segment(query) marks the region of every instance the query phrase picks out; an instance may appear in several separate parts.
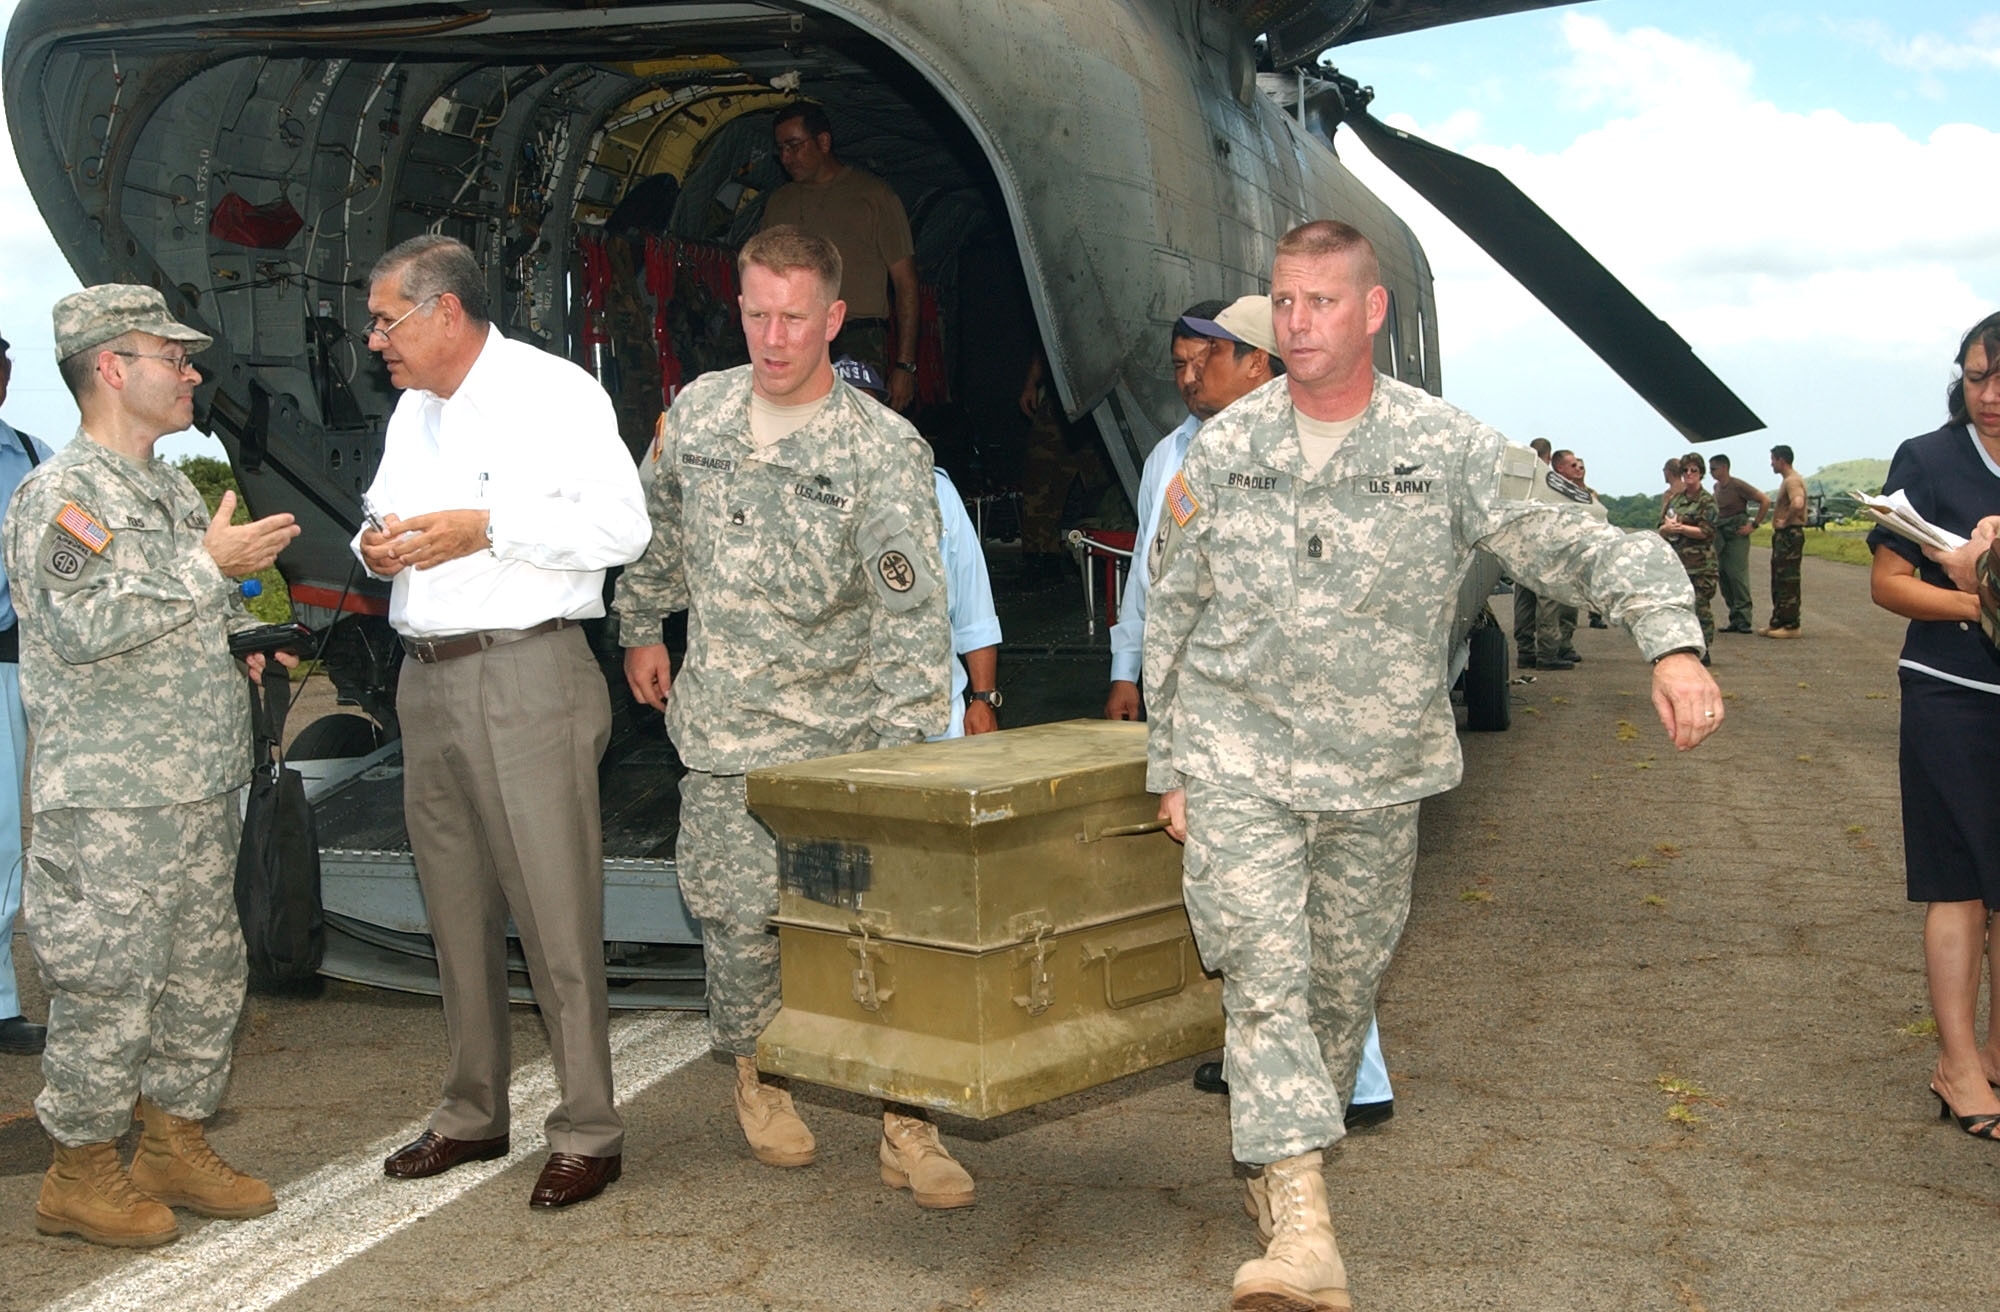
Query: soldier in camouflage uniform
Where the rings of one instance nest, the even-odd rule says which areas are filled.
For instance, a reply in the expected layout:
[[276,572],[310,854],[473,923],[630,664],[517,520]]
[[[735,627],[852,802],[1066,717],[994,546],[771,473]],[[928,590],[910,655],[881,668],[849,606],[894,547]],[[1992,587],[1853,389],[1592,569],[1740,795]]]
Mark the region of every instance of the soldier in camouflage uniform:
[[[5,559],[20,620],[21,691],[36,744],[30,784],[34,821],[23,896],[28,935],[51,999],[39,1116],[56,1147],[37,1202],[36,1229],[119,1246],[162,1244],[179,1233],[168,1204],[223,1218],[262,1215],[276,1206],[268,1185],[233,1170],[210,1150],[200,1124],[220,1103],[245,986],[245,953],[232,892],[241,792],[250,772],[249,709],[243,671],[228,653],[229,632],[253,626],[233,580],[265,568],[299,531],[287,514],[232,527],[233,493],[212,516],[186,477],[152,453],[157,438],[189,426],[197,375],[187,358],[211,339],[172,320],[158,290],[107,284],[66,297],[53,310],[62,374],[83,411],[79,436],[24,479],[4,521]],[[145,1129],[129,1174],[113,1148],[133,1120],[135,1096]]]
[[1657,542],[1596,523],[1573,504],[1527,500],[1533,456],[1439,399],[1373,372],[1373,342],[1388,304],[1368,241],[1348,225],[1318,221],[1281,240],[1272,276],[1273,312],[1288,371],[1203,427],[1165,498],[1169,522],[1149,612],[1143,663],[1150,707],[1149,777],[1171,834],[1186,841],[1185,898],[1205,962],[1223,973],[1233,1150],[1262,1169],[1249,1194],[1269,1249],[1237,1271],[1232,1304],[1240,1308],[1343,1309],[1349,1302],[1321,1173],[1321,1151],[1342,1138],[1342,1099],[1351,1087],[1375,994],[1409,908],[1420,800],[1456,784],[1461,765],[1447,683],[1452,604],[1476,548],[1487,548],[1542,597],[1595,607],[1629,630],[1654,663],[1654,705],[1677,746],[1690,749],[1721,721],[1717,688],[1695,659],[1701,643],[1684,576]]
[[[801,1166],[814,1160],[815,1142],[783,1090],[764,1081],[755,1067],[756,1040],[780,1007],[778,945],[767,924],[779,905],[775,840],[745,806],[745,773],[758,767],[922,741],[948,724],[951,635],[938,546],[941,531],[928,447],[905,420],[834,377],[826,348],[840,327],[839,255],[830,242],[781,225],[758,234],[740,253],[741,307],[752,365],[703,376],[684,390],[662,422],[648,473],[653,542],[620,579],[616,598],[633,696],[667,713],[667,728],[686,766],[677,859],[682,888],[703,929],[711,1035],[715,1048],[737,1059],[737,1115],[754,1154],[768,1165]],[[879,1153],[884,1182],[909,1186],[921,1205],[957,1207],[972,1202],[972,1183],[921,1118],[890,1111]],[[660,639],[664,618],[688,611],[688,652],[676,678]]]
[[1696,452],[1681,457],[1683,488],[1664,508],[1658,532],[1675,551],[1694,590],[1704,646],[1713,646],[1714,626],[1712,607],[1720,579],[1716,547],[1718,516],[1715,500],[1701,485],[1706,473],[1706,461]]
[[1758,631],[1762,636],[1792,640],[1800,637],[1801,609],[1801,571],[1808,506],[1805,482],[1793,466],[1794,453],[1788,445],[1773,446],[1770,453],[1771,470],[1781,477],[1781,486],[1775,501],[1772,518],[1773,525],[1771,571],[1771,620],[1768,627]]

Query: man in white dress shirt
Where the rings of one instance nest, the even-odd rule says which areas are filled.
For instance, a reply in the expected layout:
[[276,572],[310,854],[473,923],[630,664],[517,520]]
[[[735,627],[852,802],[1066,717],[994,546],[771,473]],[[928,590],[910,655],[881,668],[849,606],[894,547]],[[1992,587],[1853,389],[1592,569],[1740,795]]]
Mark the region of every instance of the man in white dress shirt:
[[404,747],[406,821],[437,949],[451,1062],[429,1130],[385,1161],[388,1175],[415,1179],[508,1152],[510,1057],[505,932],[512,914],[548,1034],[562,1096],[545,1121],[550,1152],[529,1204],[557,1208],[595,1196],[620,1175],[623,1127],[613,1101],[602,941],[603,895],[597,767],[610,733],[608,688],[578,622],[603,615],[604,569],[636,559],[651,538],[641,485],[605,392],[586,372],[559,357],[503,337],[488,319],[486,280],[468,248],[453,239],[425,235],[387,251],[370,276],[368,341],[404,392],[388,426],[384,455],[364,505],[373,518],[354,545],[372,575],[393,579],[390,618],[406,649],[396,700]]

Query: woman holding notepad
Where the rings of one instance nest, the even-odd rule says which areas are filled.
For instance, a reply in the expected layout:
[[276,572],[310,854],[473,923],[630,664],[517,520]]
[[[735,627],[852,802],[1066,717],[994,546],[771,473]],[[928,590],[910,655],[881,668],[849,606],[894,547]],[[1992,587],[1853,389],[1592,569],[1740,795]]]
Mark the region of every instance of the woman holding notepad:
[[[1972,540],[1956,552],[1923,546],[1887,526],[1871,531],[1871,595],[1876,604],[1911,621],[1898,667],[1902,694],[1900,766],[1908,898],[1928,905],[1924,933],[1926,972],[1939,1035],[1939,1058],[1929,1084],[1945,1116],[1970,1135],[2000,1141],[2000,1007],[1992,1007],[1983,1041],[1975,1028],[1988,927],[2000,903],[2000,772],[1992,748],[2000,738],[2000,653],[1982,630],[1974,562],[2000,515],[2000,313],[1986,317],[1963,337],[1956,359],[1959,375],[1948,390],[1948,422],[1938,431],[1903,442],[1892,461],[1883,494],[1903,493],[1911,510],[1935,528]],[[1992,955],[1990,998],[2000,999],[2000,952]],[[1969,592],[1954,581],[1961,576],[1974,586]]]

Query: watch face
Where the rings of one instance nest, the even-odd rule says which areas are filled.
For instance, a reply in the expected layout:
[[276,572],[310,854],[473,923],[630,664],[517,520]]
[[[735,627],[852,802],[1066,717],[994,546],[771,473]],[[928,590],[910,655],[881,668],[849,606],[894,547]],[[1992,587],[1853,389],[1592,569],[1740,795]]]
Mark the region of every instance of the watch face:
[[997,690],[990,690],[986,691],[977,691],[968,693],[969,700],[984,702],[996,710],[1001,708],[1003,701],[1002,693]]

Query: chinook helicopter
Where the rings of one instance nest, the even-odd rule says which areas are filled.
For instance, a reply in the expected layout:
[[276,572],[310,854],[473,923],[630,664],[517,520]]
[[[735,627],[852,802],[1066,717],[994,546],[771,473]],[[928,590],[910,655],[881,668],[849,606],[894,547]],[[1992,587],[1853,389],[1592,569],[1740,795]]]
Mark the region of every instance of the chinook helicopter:
[[[743,359],[733,311],[733,250],[756,228],[765,194],[785,180],[771,147],[773,113],[802,96],[828,108],[840,156],[886,178],[906,201],[924,284],[925,403],[955,405],[968,428],[1003,431],[1019,389],[1019,363],[1041,349],[1061,412],[1093,432],[1129,496],[1151,443],[1183,417],[1164,346],[1174,318],[1195,299],[1261,290],[1277,236],[1307,217],[1341,217],[1372,238],[1391,300],[1377,367],[1436,393],[1443,383],[1430,267],[1411,230],[1343,166],[1334,147],[1343,126],[1489,250],[1690,440],[1716,439],[1762,426],[1677,336],[1498,173],[1379,123],[1367,91],[1321,62],[1339,45],[1568,0],[96,0],[21,0],[6,39],[4,93],[16,152],[35,200],[82,281],[153,284],[181,319],[211,334],[195,425],[219,437],[255,513],[292,512],[305,530],[280,561],[299,617],[330,634],[323,660],[343,700],[367,712],[318,721],[293,755],[343,757],[319,810],[332,975],[423,989],[429,949],[399,802],[393,697],[398,647],[386,621],[386,589],[358,574],[348,549],[397,395],[365,344],[367,271],[384,249],[426,230],[462,238],[488,270],[496,325],[591,368],[610,390],[635,457],[682,379]],[[677,764],[665,739],[624,717],[604,767],[608,950],[615,1005],[701,1005],[699,938],[672,876]],[[1461,602],[1472,726],[1505,727],[1508,652],[1485,609],[1492,574],[1473,571]],[[594,636],[615,667],[616,637]]]

